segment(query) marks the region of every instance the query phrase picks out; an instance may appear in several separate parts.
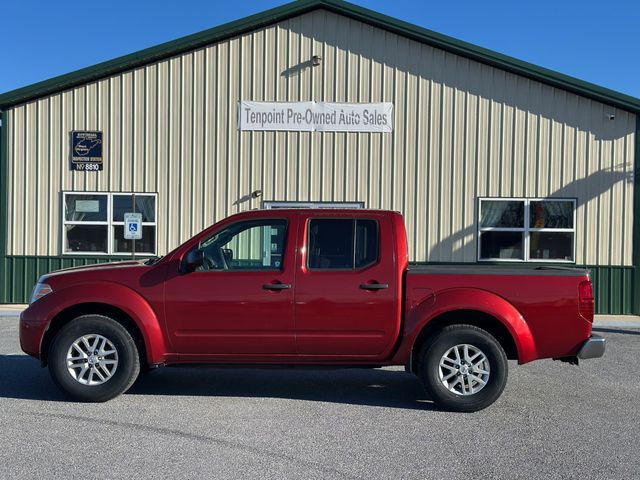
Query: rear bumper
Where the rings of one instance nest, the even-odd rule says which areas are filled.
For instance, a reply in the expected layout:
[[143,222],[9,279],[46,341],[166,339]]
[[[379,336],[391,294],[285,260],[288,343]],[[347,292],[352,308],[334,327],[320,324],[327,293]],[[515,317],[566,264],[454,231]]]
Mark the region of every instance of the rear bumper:
[[605,344],[606,342],[604,338],[598,335],[591,335],[591,337],[584,342],[577,355],[578,359],[585,359],[598,358],[603,356],[605,351]]

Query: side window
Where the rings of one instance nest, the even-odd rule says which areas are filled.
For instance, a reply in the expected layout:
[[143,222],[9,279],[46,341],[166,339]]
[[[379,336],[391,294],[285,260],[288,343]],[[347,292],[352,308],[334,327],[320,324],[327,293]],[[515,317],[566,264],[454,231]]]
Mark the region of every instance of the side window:
[[347,219],[314,219],[309,222],[308,239],[308,268],[313,269],[353,269],[362,268],[377,262],[379,250],[379,240],[378,225],[375,220]]
[[282,268],[285,249],[287,222],[283,220],[257,220],[236,223],[217,233],[200,244],[200,248],[204,254],[204,265],[197,270],[201,271],[216,270],[276,270]]
[[378,225],[375,220],[357,220],[356,224],[355,261],[355,268],[361,268],[376,263],[378,259],[379,248]]

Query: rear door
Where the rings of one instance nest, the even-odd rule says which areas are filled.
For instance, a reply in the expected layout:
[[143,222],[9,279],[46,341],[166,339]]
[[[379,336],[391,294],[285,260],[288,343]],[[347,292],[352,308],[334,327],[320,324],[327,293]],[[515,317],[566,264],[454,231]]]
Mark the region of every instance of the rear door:
[[295,295],[296,342],[298,355],[335,356],[384,356],[392,347],[398,330],[397,307],[398,296],[395,273],[394,246],[391,222],[386,216],[369,213],[350,218],[331,214],[306,217],[299,234],[298,244],[307,246],[299,256]]

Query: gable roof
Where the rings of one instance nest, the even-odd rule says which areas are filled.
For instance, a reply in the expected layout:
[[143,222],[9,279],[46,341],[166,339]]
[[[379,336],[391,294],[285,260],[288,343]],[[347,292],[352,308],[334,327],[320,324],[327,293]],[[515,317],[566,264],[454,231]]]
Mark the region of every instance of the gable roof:
[[640,99],[492,51],[376,12],[341,0],[299,0],[248,17],[104,62],[11,91],[0,95],[0,109],[5,109],[12,106],[96,80],[192,50],[312,11],[322,8],[440,49],[566,90],[635,113],[640,113]]

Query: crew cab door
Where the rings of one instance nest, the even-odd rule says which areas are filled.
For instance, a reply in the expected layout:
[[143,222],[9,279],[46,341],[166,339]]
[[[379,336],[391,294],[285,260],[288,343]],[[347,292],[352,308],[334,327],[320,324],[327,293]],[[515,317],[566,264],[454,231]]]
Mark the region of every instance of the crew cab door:
[[195,359],[214,355],[281,354],[295,354],[293,307],[293,263],[295,256],[294,242],[297,223],[275,217],[270,219],[261,218],[237,221],[221,228],[192,248],[202,251],[204,257],[202,266],[193,272],[178,274],[165,282],[165,309],[168,334],[175,350],[183,357],[191,356]]
[[383,357],[392,347],[399,331],[399,312],[393,236],[391,222],[383,215],[368,212],[368,215],[346,218],[337,216],[321,215],[307,218],[298,238],[298,243],[305,246],[296,277],[295,305],[297,353],[301,355]]

